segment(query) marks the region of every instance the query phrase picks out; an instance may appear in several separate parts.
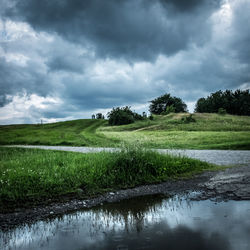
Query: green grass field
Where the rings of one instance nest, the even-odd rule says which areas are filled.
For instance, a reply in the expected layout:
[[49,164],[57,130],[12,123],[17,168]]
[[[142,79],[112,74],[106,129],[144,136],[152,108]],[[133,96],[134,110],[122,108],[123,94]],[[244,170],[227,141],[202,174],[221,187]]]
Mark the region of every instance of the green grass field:
[[2,147],[0,150],[0,210],[6,210],[17,207],[43,202],[49,199],[59,199],[65,195],[74,195],[82,198],[111,190],[136,186],[144,184],[155,183],[185,175],[186,176],[206,170],[219,168],[217,166],[185,157],[180,157],[162,154],[153,151],[142,149],[139,147],[132,147],[123,148],[121,152],[110,153],[106,152],[85,154],[79,153],[17,148],[6,148]]
[[108,122],[104,120],[80,119],[82,120],[77,120],[62,122],[46,124],[28,125],[27,124],[21,125],[14,125],[0,126],[0,145],[11,144],[19,144],[42,145],[59,145],[82,146],[104,146],[113,145],[119,141],[115,139],[110,139],[106,138],[103,134],[96,132],[96,129],[102,126]]
[[0,145],[15,144],[46,145],[60,145],[83,146],[106,147],[118,147],[123,143],[130,143],[134,144],[139,143],[145,147],[159,148],[214,149],[250,149],[250,117],[244,116],[223,115],[213,114],[203,114],[195,113],[193,116],[196,122],[186,122],[182,119],[190,115],[186,113],[172,114],[162,116],[154,116],[154,120],[149,120],[139,121],[132,124],[120,126],[108,126],[108,122],[104,120],[96,120],[86,119],[62,122],[40,125],[16,125],[0,126]]

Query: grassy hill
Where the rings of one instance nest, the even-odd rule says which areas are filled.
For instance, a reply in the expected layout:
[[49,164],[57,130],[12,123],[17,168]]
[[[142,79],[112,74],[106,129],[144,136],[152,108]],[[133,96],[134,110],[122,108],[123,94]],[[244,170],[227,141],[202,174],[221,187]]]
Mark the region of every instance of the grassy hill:
[[226,115],[222,115],[207,113],[195,113],[191,116],[195,119],[195,122],[189,122],[185,121],[185,118],[190,116],[189,113],[172,113],[168,115],[155,115],[153,120],[145,120],[134,123],[128,125],[104,127],[102,130],[105,131],[133,131],[137,130],[152,131],[160,130],[161,131],[176,131],[174,130],[183,131],[250,131],[250,117],[246,116]]
[[120,126],[108,126],[107,121],[86,119],[62,122],[40,125],[14,125],[0,126],[0,144],[21,144],[44,145],[63,145],[113,147],[118,146],[122,143],[142,144],[142,146],[154,148],[178,148],[201,149],[250,149],[250,117],[244,116],[223,115],[213,114],[201,114],[197,113],[192,116],[195,120],[195,122],[188,121],[189,114],[185,113],[171,114],[163,116],[154,116],[154,120],[149,120],[139,121],[132,124]]
[[45,124],[29,125],[31,124],[0,126],[0,145],[9,144],[19,144],[42,145],[59,145],[82,146],[103,146],[112,145],[118,140],[108,139],[102,134],[96,133],[96,129],[102,126],[108,122],[104,120],[80,119],[82,120],[77,120]]

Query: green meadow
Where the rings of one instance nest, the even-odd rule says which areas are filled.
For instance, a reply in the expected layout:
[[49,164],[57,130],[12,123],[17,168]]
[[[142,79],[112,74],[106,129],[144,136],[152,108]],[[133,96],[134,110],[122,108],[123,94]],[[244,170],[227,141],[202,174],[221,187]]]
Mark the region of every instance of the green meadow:
[[[105,152],[84,154],[80,153],[52,151],[35,149],[13,148],[0,147],[0,209],[5,211],[17,207],[28,206],[66,197],[76,197],[85,198],[108,191],[132,187],[145,184],[158,183],[173,178],[188,176],[207,170],[220,168],[211,164],[188,158],[160,154],[150,150],[150,148],[195,149],[250,149],[250,117],[241,116],[210,114],[193,114],[191,118],[188,113],[153,116],[153,120],[146,119],[132,124],[119,126],[109,126],[107,120],[85,119],[47,124],[27,125],[14,125],[0,126],[0,145],[16,144],[37,145],[59,145],[105,147],[122,147],[120,152]],[[125,146],[123,145],[138,145],[136,146]]]
[[202,114],[196,113],[192,115],[196,122],[190,122],[184,118],[190,115],[187,113],[178,113],[180,114],[158,115],[154,116],[153,120],[148,119],[127,125],[117,126],[108,126],[108,121],[105,120],[85,119],[47,124],[29,125],[14,125],[0,126],[0,145],[16,144],[45,145],[94,146],[95,147],[118,147],[124,143],[135,144],[139,143],[143,146],[149,148],[198,149],[250,149],[250,117],[246,116],[225,115],[213,114]]

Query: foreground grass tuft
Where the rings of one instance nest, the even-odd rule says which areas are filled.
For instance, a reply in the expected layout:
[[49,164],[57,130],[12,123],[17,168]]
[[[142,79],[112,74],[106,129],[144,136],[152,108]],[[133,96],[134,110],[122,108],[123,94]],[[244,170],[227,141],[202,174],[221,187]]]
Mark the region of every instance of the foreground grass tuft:
[[3,208],[10,204],[15,207],[22,206],[27,202],[34,202],[52,199],[69,194],[80,194],[85,197],[110,190],[132,187],[140,185],[159,182],[185,174],[191,174],[214,168],[214,165],[185,157],[179,157],[168,155],[160,154],[156,152],[134,147],[125,147],[119,152],[111,153],[107,152],[83,154],[79,153],[40,150],[36,149],[10,148],[0,148],[0,207]]

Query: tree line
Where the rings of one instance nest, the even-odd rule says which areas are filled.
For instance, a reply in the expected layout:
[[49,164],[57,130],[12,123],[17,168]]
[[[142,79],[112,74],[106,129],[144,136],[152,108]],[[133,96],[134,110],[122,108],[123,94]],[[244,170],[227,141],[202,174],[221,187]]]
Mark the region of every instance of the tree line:
[[195,109],[195,112],[204,113],[214,113],[221,112],[222,110],[226,113],[236,115],[245,115],[249,116],[250,114],[250,95],[249,90],[241,91],[243,90],[237,90],[233,92],[233,91],[229,90],[223,91],[220,90],[216,92],[211,94],[207,97],[205,98],[201,98],[197,101]]
[[[220,90],[211,94],[205,98],[200,98],[196,103],[194,112],[205,113],[212,113],[240,115],[250,115],[250,95],[249,90],[239,90],[239,89],[235,91],[229,90],[222,91]],[[110,125],[118,125],[129,124],[139,120],[149,119],[152,120],[154,115],[166,115],[172,113],[187,112],[187,106],[182,99],[177,97],[172,97],[169,92],[150,101],[149,111],[151,116],[147,117],[146,111],[141,115],[131,110],[129,106],[113,108],[107,115],[108,120]],[[92,115],[92,119],[104,119],[104,117],[101,113],[95,114],[97,115]]]

